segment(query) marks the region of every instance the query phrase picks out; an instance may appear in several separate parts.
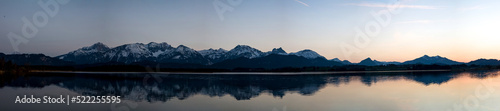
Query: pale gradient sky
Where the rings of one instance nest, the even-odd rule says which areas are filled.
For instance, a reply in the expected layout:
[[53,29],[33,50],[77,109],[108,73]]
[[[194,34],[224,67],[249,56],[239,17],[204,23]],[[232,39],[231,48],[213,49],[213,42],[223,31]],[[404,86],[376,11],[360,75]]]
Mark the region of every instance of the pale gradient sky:
[[[240,44],[248,45],[263,51],[269,51],[273,48],[281,47],[288,52],[295,52],[305,49],[311,49],[315,51],[329,59],[335,58],[346,59],[339,44],[343,42],[349,44],[354,44],[355,27],[363,27],[367,22],[375,20],[369,12],[384,10],[385,4],[393,4],[398,0],[251,0],[244,0],[240,5],[231,6],[234,10],[223,14],[224,20],[220,20],[213,5],[214,0],[159,0],[155,1],[109,0],[73,0],[65,5],[61,5],[58,13],[48,21],[47,25],[41,28],[35,37],[29,39],[28,43],[19,45],[19,52],[24,53],[41,53],[51,56],[57,56],[97,42],[102,42],[111,47],[129,43],[166,42],[174,46],[185,45],[198,50],[212,48],[222,48],[229,50]],[[371,38],[367,47],[349,57],[351,62],[358,62],[368,57],[382,61],[401,61],[410,60],[425,55],[438,55],[462,62],[467,62],[481,58],[493,58],[500,59],[500,44],[497,43],[500,39],[496,31],[500,25],[500,0],[400,0],[403,8],[400,14],[393,15],[389,25],[382,28],[378,36]],[[0,0],[0,52],[10,53],[14,51],[7,36],[9,31],[21,35],[21,28],[23,24],[22,17],[26,17],[30,20],[35,12],[42,10],[35,0]],[[226,0],[220,0],[226,4]]]

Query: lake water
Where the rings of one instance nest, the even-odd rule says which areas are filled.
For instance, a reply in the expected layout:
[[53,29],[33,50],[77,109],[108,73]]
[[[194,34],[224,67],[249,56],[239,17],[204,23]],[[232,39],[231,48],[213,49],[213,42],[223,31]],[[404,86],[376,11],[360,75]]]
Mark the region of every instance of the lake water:
[[[221,75],[207,74],[162,74],[140,73],[37,73],[15,76],[7,74],[0,75],[0,109],[7,111],[32,110],[114,110],[118,111],[153,110],[192,111],[196,110],[211,111],[230,110],[235,111],[448,111],[500,111],[500,82],[499,71],[479,71],[475,72],[401,72],[334,74],[308,75],[235,75],[225,74]],[[121,103],[117,104],[18,104],[14,103],[17,96],[32,95],[36,97],[51,96],[78,96],[82,95],[97,96],[121,96]]]

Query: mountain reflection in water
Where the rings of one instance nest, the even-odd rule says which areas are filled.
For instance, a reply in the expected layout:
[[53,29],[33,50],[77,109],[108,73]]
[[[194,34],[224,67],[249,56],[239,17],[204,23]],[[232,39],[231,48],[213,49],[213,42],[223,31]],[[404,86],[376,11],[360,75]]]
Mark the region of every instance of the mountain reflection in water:
[[283,97],[288,93],[298,93],[302,95],[312,95],[319,90],[330,84],[337,86],[355,81],[360,81],[368,87],[378,82],[401,80],[414,81],[426,86],[434,84],[440,85],[461,76],[467,76],[480,79],[499,76],[497,71],[483,72],[431,72],[369,73],[335,74],[327,75],[227,75],[205,74],[160,74],[138,73],[114,74],[82,73],[33,73],[22,76],[6,74],[0,75],[0,89],[4,87],[27,88],[41,88],[52,85],[67,89],[83,95],[121,95],[125,100],[156,102],[160,101],[165,102],[175,98],[182,100],[195,95],[206,95],[212,97],[221,97],[228,94],[238,100],[248,100],[261,94],[268,93],[276,97]]

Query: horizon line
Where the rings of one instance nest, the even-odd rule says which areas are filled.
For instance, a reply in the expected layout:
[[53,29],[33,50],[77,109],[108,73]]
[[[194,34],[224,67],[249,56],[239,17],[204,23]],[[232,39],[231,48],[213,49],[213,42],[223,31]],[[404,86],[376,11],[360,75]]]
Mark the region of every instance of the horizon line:
[[[414,60],[414,59],[402,61],[380,61],[369,56],[368,56],[364,59],[361,60],[357,62],[353,62],[352,60],[343,59],[343,60],[338,57],[334,57],[330,59],[320,54],[312,49],[307,48],[294,52],[288,52],[284,51],[288,54],[294,53],[306,50],[311,50],[317,53],[321,56],[328,60],[338,59],[342,61],[346,60],[352,63],[359,63],[364,60],[369,58],[373,60],[371,61],[386,62],[398,62],[402,63],[408,61]],[[85,47],[89,47],[96,44],[100,43],[106,46],[111,49],[114,48],[125,45],[132,44],[142,44],[146,45],[152,43],[160,43],[158,44],[164,43],[168,44],[168,45],[173,47],[172,45],[166,42],[150,42],[144,43],[140,42],[126,43],[124,44],[111,47],[106,44],[102,42],[97,42],[90,45],[84,46],[82,46],[75,50],[78,50]],[[203,50],[216,49],[222,49],[228,51],[232,50],[233,49],[238,46],[248,46],[252,48],[256,49],[264,53],[267,52],[271,51],[276,48],[274,48],[268,51],[264,51],[260,49],[253,47],[249,45],[243,44],[239,44],[229,50],[227,50],[223,48],[207,48],[199,50],[192,48],[182,44],[180,44],[173,48],[176,48],[180,46],[184,46],[192,49],[198,52]],[[471,60],[467,62],[459,61],[454,60],[446,57],[441,56],[438,54],[437,54],[433,56],[429,56],[429,54],[424,54],[423,56],[419,56],[416,58],[415,59],[426,56],[433,57],[441,57],[446,58],[450,60],[462,63],[469,63],[469,62],[481,59],[493,59],[500,60],[496,58],[485,58],[483,57],[476,59]],[[42,54],[51,57],[58,57],[56,56],[50,56],[44,53],[39,53],[19,52],[15,52],[15,51],[10,53],[0,52],[0,53],[7,54]],[[68,52],[64,53],[57,56],[63,55],[68,53],[70,52]],[[278,48],[284,48],[281,46],[279,47],[275,47]],[[76,51],[74,50],[73,50],[71,51]]]

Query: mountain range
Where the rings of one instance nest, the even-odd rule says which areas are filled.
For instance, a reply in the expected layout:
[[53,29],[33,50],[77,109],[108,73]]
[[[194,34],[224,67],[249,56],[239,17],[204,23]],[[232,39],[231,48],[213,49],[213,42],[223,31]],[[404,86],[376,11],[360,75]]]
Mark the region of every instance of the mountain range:
[[173,47],[165,42],[161,43],[152,42],[147,44],[137,43],[121,45],[113,48],[110,48],[102,43],[97,43],[56,57],[62,60],[74,62],[76,64],[90,64],[112,62],[120,62],[128,64],[138,62],[147,61],[161,63],[180,63],[193,64],[212,65],[223,61],[241,58],[254,59],[264,57],[271,55],[285,56],[286,55],[296,56],[308,59],[326,58],[313,51],[308,49],[293,53],[287,53],[281,48],[276,48],[268,52],[264,52],[246,45],[239,45],[228,51],[222,48],[216,49],[210,49],[197,51],[184,45]]
[[346,60],[341,60],[337,58],[329,60],[312,50],[307,49],[296,52],[288,53],[280,47],[267,52],[263,52],[247,45],[238,45],[229,51],[221,48],[217,49],[195,50],[186,46],[182,45],[174,47],[164,42],[160,43],[151,42],[147,44],[139,43],[126,44],[111,48],[99,42],[92,45],[75,50],[59,56],[53,57],[46,56],[42,54],[15,54],[7,55],[0,53],[0,58],[13,61],[13,63],[20,65],[28,64],[33,65],[75,65],[92,64],[113,63],[132,64],[151,63],[174,64],[196,64],[202,66],[207,66],[219,68],[272,68],[295,67],[310,67],[314,66],[321,67],[339,66],[346,65],[362,65],[367,66],[388,65],[392,64],[397,65],[403,64],[444,65],[457,65],[461,64],[478,65],[500,65],[500,61],[495,59],[480,59],[466,63],[459,62],[451,60],[445,57],[437,56],[431,56],[425,55],[416,59],[403,62],[388,62],[373,60],[370,58],[363,60],[359,63],[352,63]]

